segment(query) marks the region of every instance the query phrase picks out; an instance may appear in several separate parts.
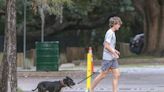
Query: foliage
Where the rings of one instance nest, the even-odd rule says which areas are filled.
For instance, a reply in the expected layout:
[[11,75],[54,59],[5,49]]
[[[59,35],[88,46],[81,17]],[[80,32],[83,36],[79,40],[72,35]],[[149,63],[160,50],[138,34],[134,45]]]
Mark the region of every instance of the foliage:
[[132,36],[132,31],[131,31],[129,26],[125,27],[122,27],[118,32],[116,35],[117,35],[117,38],[119,42],[124,42],[129,43],[130,39]]
[[115,3],[117,2],[113,0],[75,0],[73,1],[74,3],[73,7],[69,8],[71,9],[65,9],[67,10],[63,13],[66,13],[63,15],[68,15],[65,17],[72,17],[78,19],[83,19],[90,20],[90,17],[91,19],[100,16],[98,15],[103,15],[103,14],[111,12],[111,13],[116,12],[118,11],[118,7],[113,7],[116,5],[118,6],[119,3]]
[[72,14],[70,15],[74,14],[72,15],[79,17],[84,17],[88,16],[89,13],[92,12],[95,6],[99,6],[101,4],[101,0],[91,0],[93,1],[85,0],[82,1],[78,0],[74,0],[74,6],[72,7],[70,7],[70,11],[68,11]]
[[35,14],[37,11],[38,11],[40,15],[41,19],[41,41],[44,41],[44,36],[45,22],[45,17],[46,13],[48,13],[52,15],[52,14],[56,16],[56,19],[60,19],[60,23],[62,23],[63,19],[63,8],[65,4],[69,6],[71,5],[71,0],[33,0],[32,4],[32,8],[33,8]]
[[134,8],[131,0],[121,0],[121,6],[120,10],[121,12],[134,11]]
[[[75,22],[76,25],[74,25],[62,30],[61,33],[53,33],[49,35],[53,36],[57,36],[59,40],[60,39],[67,36],[71,38],[70,39],[74,37],[78,37],[78,42],[78,46],[83,45],[83,46],[88,45],[87,43],[94,45],[98,45],[102,44],[106,30],[108,29],[108,20],[104,20],[103,24],[99,25],[98,24],[96,28],[84,29],[80,29],[84,27],[78,27],[78,25],[83,24],[89,25],[89,26],[97,21],[97,20],[102,19],[106,17],[108,18],[115,15],[119,16],[123,19],[123,25],[120,31],[118,31],[117,35],[118,41],[124,42],[128,42],[131,36],[135,33],[137,33],[138,32],[133,32],[142,29],[139,27],[135,28],[135,21],[134,23],[135,14],[133,14],[135,11],[132,4],[131,0],[27,0],[27,32],[34,32],[39,31],[40,33],[41,25],[41,20],[39,12],[39,8],[42,4],[43,5],[45,17],[45,29],[50,27],[56,23],[60,21],[61,25],[65,23]],[[24,8],[23,0],[17,0],[17,26],[18,30],[23,24],[23,6]],[[95,30],[95,34],[96,34],[94,37],[91,35],[93,30]],[[60,25],[56,27],[60,27],[62,26]],[[55,28],[51,29],[55,31]],[[1,18],[0,22],[3,21]],[[0,29],[2,28],[1,26]],[[77,29],[72,29],[75,28]],[[82,32],[85,31],[87,32]],[[79,34],[81,35],[76,35]]]
[[32,4],[34,12],[37,12],[39,10],[40,13],[42,8],[44,13],[47,12],[51,15],[53,14],[54,15],[58,17],[62,20],[63,14],[63,8],[64,6],[71,7],[73,2],[70,0],[33,0]]
[[[0,34],[4,34],[4,16],[0,16]],[[5,0],[0,0],[0,13],[3,12],[4,12],[5,4]]]
[[63,7],[64,5],[68,7],[72,7],[73,2],[70,0],[49,0],[48,5],[49,5],[48,10],[50,14],[53,14],[58,16],[62,16],[63,12],[62,14],[63,10]]
[[4,8],[5,4],[5,1],[7,0],[0,0],[0,9]]
[[0,16],[0,34],[4,34],[4,30],[5,24],[4,23],[5,19],[3,15],[1,18]]

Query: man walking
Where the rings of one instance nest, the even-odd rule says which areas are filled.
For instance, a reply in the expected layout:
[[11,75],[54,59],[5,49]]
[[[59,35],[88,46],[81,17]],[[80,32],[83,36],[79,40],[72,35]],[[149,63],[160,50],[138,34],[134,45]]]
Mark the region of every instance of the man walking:
[[117,59],[119,58],[120,53],[119,51],[115,49],[116,42],[116,38],[115,33],[121,26],[122,22],[120,18],[116,16],[109,18],[109,28],[110,26],[109,30],[107,30],[104,40],[103,47],[104,45],[103,53],[103,57],[101,69],[102,70],[100,74],[95,78],[91,86],[90,92],[94,92],[94,89],[99,82],[104,78],[105,78],[108,73],[111,72],[112,72],[113,76],[112,86],[113,88],[113,92],[118,92],[118,82],[120,74],[120,72],[118,68],[119,66]]

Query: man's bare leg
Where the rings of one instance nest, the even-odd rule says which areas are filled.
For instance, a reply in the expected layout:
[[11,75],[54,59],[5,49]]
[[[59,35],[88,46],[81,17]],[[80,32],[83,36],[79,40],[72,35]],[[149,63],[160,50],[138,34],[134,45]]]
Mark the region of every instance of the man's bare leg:
[[120,75],[120,73],[119,69],[112,69],[113,79],[112,85],[113,87],[113,92],[118,92],[118,83]]
[[96,77],[91,85],[91,87],[90,92],[94,92],[94,89],[101,80],[105,78],[108,73],[108,71],[104,71],[102,72]]

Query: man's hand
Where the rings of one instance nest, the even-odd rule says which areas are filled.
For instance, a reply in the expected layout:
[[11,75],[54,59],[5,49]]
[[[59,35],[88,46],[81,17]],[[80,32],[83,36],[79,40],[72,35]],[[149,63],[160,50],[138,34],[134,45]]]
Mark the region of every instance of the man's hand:
[[120,55],[120,52],[119,51],[115,49],[116,54],[119,55]]
[[104,42],[104,48],[111,52],[113,57],[117,59],[119,58],[120,52],[115,49],[112,48],[108,42]]
[[113,57],[117,59],[119,58],[120,52],[114,49],[114,50],[112,54]]

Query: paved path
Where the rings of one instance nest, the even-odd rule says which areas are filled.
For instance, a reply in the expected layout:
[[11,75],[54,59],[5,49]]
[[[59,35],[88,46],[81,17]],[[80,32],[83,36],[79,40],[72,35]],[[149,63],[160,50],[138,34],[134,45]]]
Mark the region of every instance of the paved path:
[[[164,92],[164,68],[162,67],[142,67],[138,68],[121,68],[121,76],[119,84],[119,92]],[[60,80],[65,77],[18,77],[18,87],[22,89],[23,89],[24,92],[31,92],[31,90],[35,88],[38,83],[38,82],[47,80],[49,81]],[[111,85],[112,79],[112,75],[110,74],[103,80],[102,80],[100,84],[96,87],[95,92],[113,92],[111,91],[112,89]],[[85,80],[83,83],[75,86],[72,89],[67,87],[63,89],[63,92],[85,92],[86,89],[85,88],[86,85]],[[73,77],[73,78],[76,83],[85,77],[85,75],[83,76],[79,76]],[[92,76],[95,77],[96,75]]]

